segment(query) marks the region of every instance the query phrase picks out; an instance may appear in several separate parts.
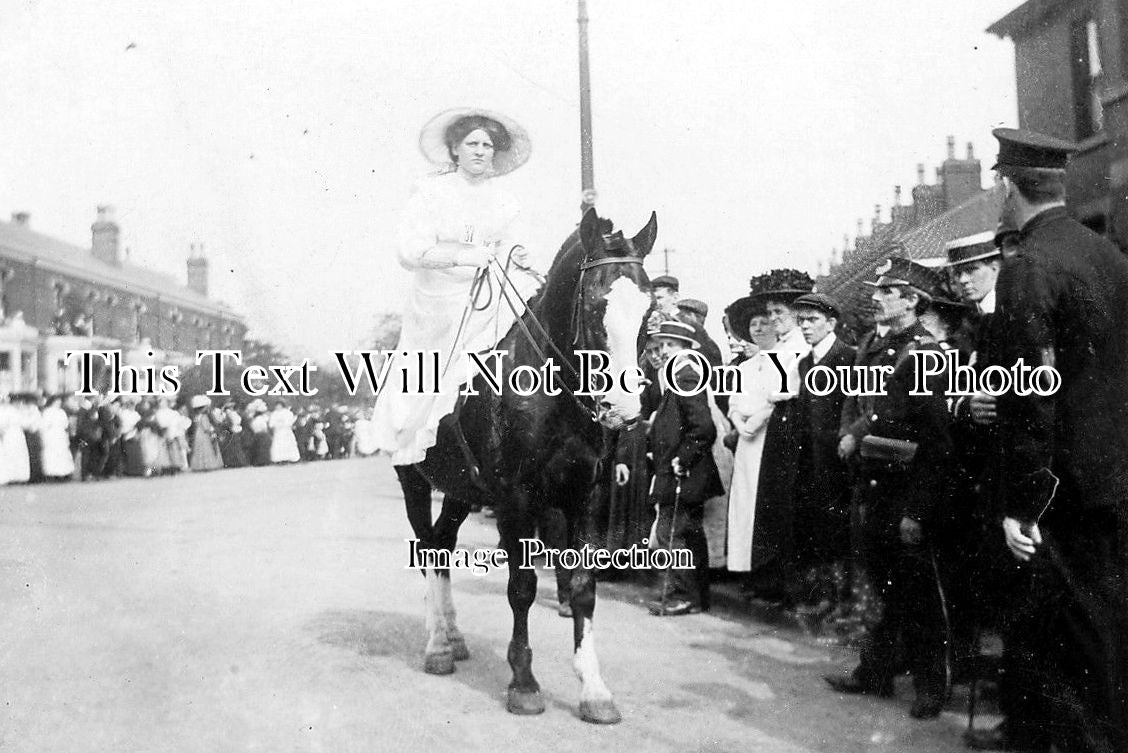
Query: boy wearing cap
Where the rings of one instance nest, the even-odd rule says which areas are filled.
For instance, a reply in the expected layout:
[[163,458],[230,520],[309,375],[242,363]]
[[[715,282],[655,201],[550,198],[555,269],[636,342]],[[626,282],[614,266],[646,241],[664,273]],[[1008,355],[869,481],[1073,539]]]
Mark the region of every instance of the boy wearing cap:
[[884,604],[884,613],[861,652],[859,664],[850,676],[826,676],[827,683],[840,692],[892,696],[898,638],[903,638],[917,696],[909,713],[915,718],[933,718],[939,714],[946,699],[945,644],[943,610],[937,585],[936,547],[938,530],[935,523],[950,482],[951,449],[946,399],[939,379],[927,384],[931,394],[913,396],[918,371],[913,351],[940,348],[918,319],[927,308],[940,279],[932,270],[903,258],[891,258],[877,270],[879,277],[871,286],[875,322],[890,327],[880,347],[866,352],[866,367],[893,367],[882,392],[860,400],[864,412],[846,428],[839,447],[845,458],[858,458],[856,497],[864,512],[862,532],[865,566]]
[[654,467],[652,498],[658,507],[655,544],[661,549],[689,549],[693,556],[693,569],[669,569],[661,575],[659,599],[650,606],[650,613],[659,616],[679,616],[708,609],[708,549],[702,525],[705,500],[725,493],[711,450],[716,434],[705,390],[692,394],[679,394],[666,381],[666,375],[673,369],[673,381],[681,392],[692,393],[701,379],[708,379],[695,365],[692,358],[678,358],[680,365],[669,369],[666,365],[684,351],[697,346],[691,325],[671,319],[649,333],[657,341],[663,365],[658,374],[662,393],[651,426],[649,441]]
[[806,383],[807,376],[817,364],[832,370],[853,364],[856,350],[842,341],[834,333],[841,312],[837,302],[826,294],[812,293],[797,298],[793,304],[799,328],[812,350],[798,361],[799,392],[796,398],[796,416],[798,420],[798,465],[795,484],[793,528],[796,561],[800,572],[812,569],[817,573],[813,585],[814,601],[824,613],[833,607],[845,580],[844,572],[834,573],[834,567],[849,553],[849,506],[850,486],[846,467],[837,452],[839,423],[845,395],[839,387],[824,395],[813,394]]

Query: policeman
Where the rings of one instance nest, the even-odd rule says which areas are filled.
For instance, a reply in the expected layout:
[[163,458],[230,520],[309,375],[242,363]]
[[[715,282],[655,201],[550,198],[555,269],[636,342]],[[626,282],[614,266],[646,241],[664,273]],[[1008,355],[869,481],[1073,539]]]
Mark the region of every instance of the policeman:
[[940,281],[935,271],[904,258],[891,258],[877,270],[879,278],[871,284],[874,319],[890,328],[880,349],[869,349],[866,366],[893,370],[879,393],[862,404],[867,411],[848,426],[838,448],[844,456],[860,458],[856,498],[863,508],[863,552],[868,572],[886,607],[861,654],[859,666],[848,676],[827,676],[826,681],[839,692],[892,695],[897,664],[895,657],[898,638],[903,638],[916,692],[910,712],[914,718],[933,718],[941,712],[946,696],[945,630],[934,547],[937,543],[934,520],[944,504],[950,476],[951,456],[947,408],[942,382],[928,384],[930,394],[913,395],[917,370],[915,351],[940,349],[919,321]]
[[1039,687],[1024,710],[1021,740],[1012,735],[997,742],[1012,749],[1046,750],[1051,742],[1060,750],[1128,750],[1128,656],[1123,639],[1128,633],[1128,536],[1128,260],[1108,241],[1069,217],[1065,207],[1065,169],[1073,147],[1064,141],[1028,131],[995,129],[1000,146],[996,168],[1005,186],[1004,217],[1013,220],[1020,233],[1020,249],[1006,261],[998,280],[998,309],[991,326],[999,349],[992,362],[1009,367],[1018,361],[1056,367],[1061,383],[1051,395],[1005,393],[996,401],[1002,480],[999,490],[1005,540],[1011,552],[1031,570],[1030,616],[1024,632],[1032,638],[1024,666],[1034,669]]

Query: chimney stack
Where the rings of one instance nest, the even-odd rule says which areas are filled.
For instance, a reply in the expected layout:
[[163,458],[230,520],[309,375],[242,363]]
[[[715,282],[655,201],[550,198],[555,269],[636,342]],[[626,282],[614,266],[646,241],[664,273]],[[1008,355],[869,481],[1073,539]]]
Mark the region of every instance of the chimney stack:
[[925,165],[922,163],[917,163],[917,177],[918,181],[917,185],[924,185],[925,179]]
[[955,140],[954,136],[950,135],[947,138],[947,158],[951,160],[955,160]]
[[112,265],[120,266],[121,262],[119,247],[119,226],[114,222],[113,213],[113,207],[108,205],[102,205],[97,207],[97,218],[92,227],[92,252],[95,258]]
[[11,216],[12,220],[12,223],[25,228],[29,227],[30,219],[30,214],[27,212],[13,212]]
[[187,261],[187,287],[205,298],[208,294],[208,262],[204,255],[204,245],[192,243],[190,247],[190,252]]
[[967,160],[971,161],[975,159],[974,154],[974,150],[973,143],[969,141],[967,144]]
[[902,188],[900,185],[894,185],[894,206],[899,207],[901,206]]

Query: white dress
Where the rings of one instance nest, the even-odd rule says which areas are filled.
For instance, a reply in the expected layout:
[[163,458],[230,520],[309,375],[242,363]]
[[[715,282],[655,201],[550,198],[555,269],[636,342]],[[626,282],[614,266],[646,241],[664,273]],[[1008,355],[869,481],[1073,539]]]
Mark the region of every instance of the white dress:
[[23,427],[23,418],[19,409],[8,403],[0,403],[0,483],[24,483],[30,480],[30,463],[27,445]]
[[70,477],[74,471],[74,463],[70,448],[69,421],[67,414],[61,407],[56,405],[43,408],[40,423],[40,434],[42,445],[42,454],[41,459],[43,475],[52,478]]
[[278,408],[269,413],[268,425],[272,433],[272,439],[270,449],[270,459],[271,463],[292,462],[297,462],[301,459],[294,432],[292,428],[296,420],[295,416],[289,409]]
[[768,351],[761,351],[738,365],[741,376],[741,391],[731,396],[729,406],[729,416],[739,433],[729,497],[727,541],[727,569],[734,572],[746,572],[750,571],[756,499],[766,427],[773,405],[771,397],[780,384],[779,372],[769,359]]
[[[472,311],[458,334],[477,270],[470,267],[451,267],[448,261],[465,240],[476,245],[497,244],[501,262],[522,236],[519,223],[520,205],[494,178],[471,184],[458,171],[421,180],[403,213],[399,235],[398,261],[415,276],[403,316],[398,351],[439,351],[439,394],[417,394],[414,357],[394,363],[390,374],[398,376],[401,366],[410,367],[407,393],[400,390],[401,380],[392,378],[378,396],[373,417],[374,437],[380,450],[391,454],[393,465],[421,462],[429,448],[435,444],[439,420],[453,410],[461,384],[466,381],[466,352],[488,352],[507,332],[517,318],[501,296],[499,275],[491,268],[492,295],[483,290],[481,304],[490,303],[482,311]],[[535,278],[513,267],[508,275],[525,301],[537,290]],[[423,384],[428,387],[434,383],[434,371],[429,361],[425,362]],[[518,315],[524,312],[520,301],[510,293]],[[453,347],[454,356],[446,368]]]

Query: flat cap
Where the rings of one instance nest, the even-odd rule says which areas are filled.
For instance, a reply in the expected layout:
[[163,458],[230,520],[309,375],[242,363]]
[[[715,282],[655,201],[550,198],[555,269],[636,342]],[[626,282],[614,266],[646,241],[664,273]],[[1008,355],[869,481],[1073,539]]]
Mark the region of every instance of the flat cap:
[[996,164],[992,168],[1018,167],[1056,169],[1064,169],[1068,162],[1070,155],[1078,149],[1074,144],[1054,137],[1032,131],[1009,128],[998,128],[991,131],[999,142],[999,151]]
[[801,296],[795,299],[790,306],[794,309],[803,308],[814,309],[820,311],[829,317],[839,318],[840,314],[840,306],[837,301],[828,295],[823,293],[812,292]]
[[947,266],[956,266],[966,263],[1000,256],[1001,252],[996,244],[996,234],[993,230],[955,239],[947,243],[945,247],[948,259]]
[[651,287],[666,287],[675,291],[679,291],[679,282],[677,278],[669,275],[662,275],[651,280]]
[[677,304],[677,308],[686,310],[695,313],[704,318],[708,315],[709,307],[705,302],[695,299],[687,299],[680,299]]

